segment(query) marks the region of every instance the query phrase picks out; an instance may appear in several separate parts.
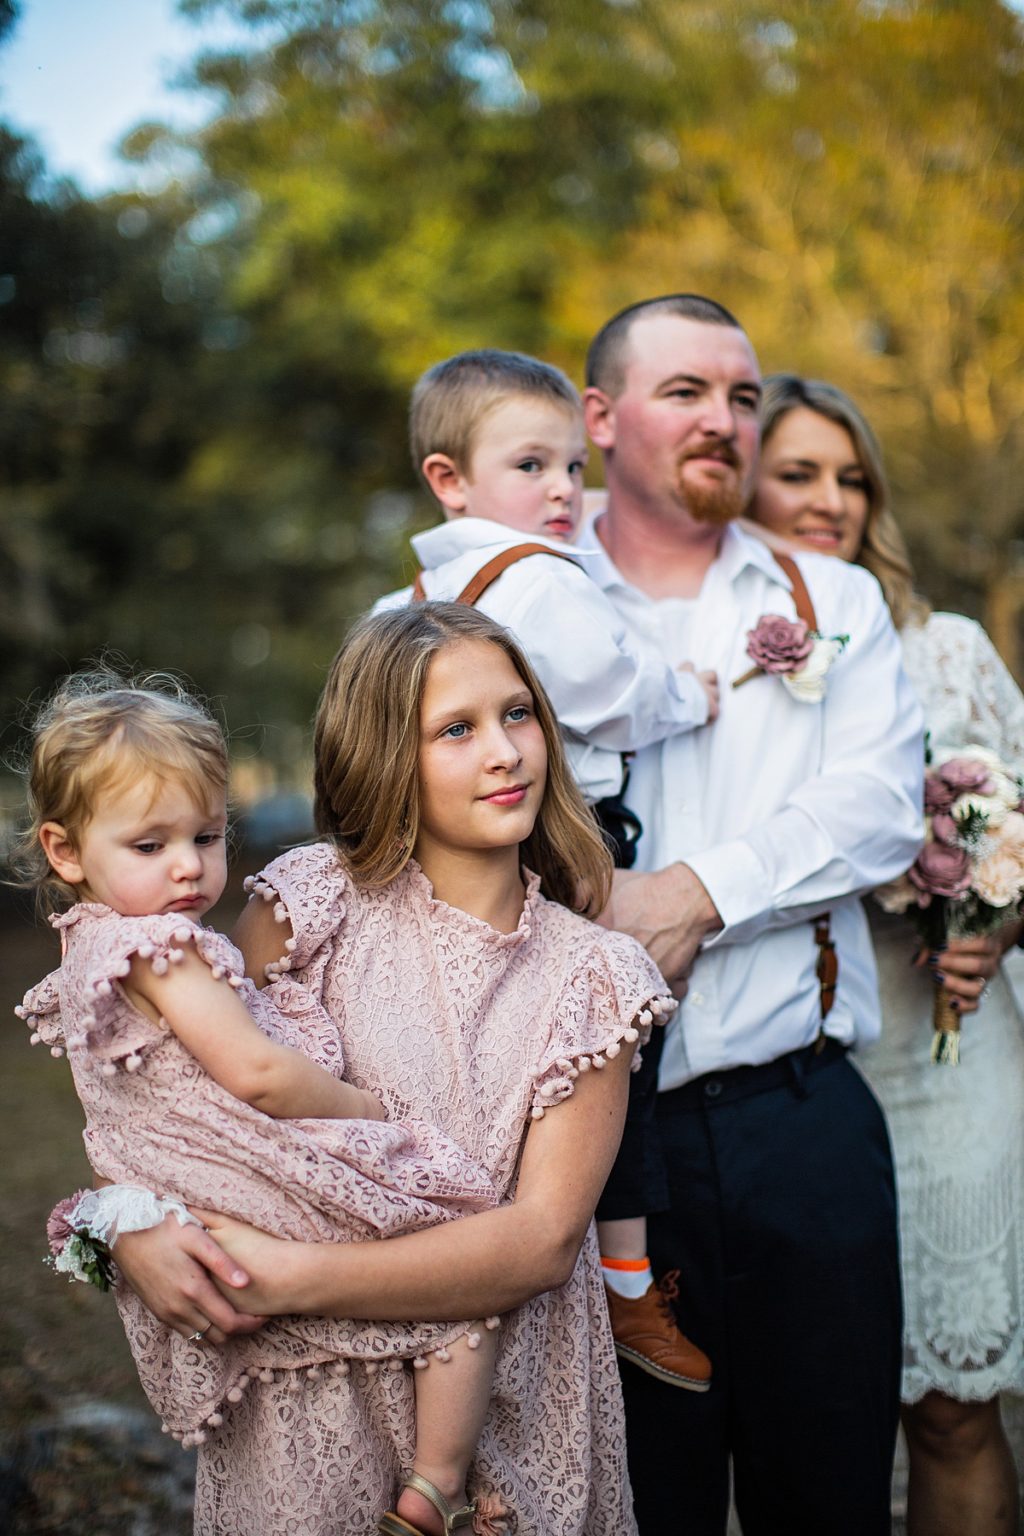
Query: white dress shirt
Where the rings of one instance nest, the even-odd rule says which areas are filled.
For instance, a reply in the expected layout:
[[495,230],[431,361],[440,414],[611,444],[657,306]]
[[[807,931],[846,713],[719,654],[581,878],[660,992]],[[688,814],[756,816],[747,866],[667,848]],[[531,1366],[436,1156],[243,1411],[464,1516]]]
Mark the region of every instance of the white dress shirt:
[[[593,801],[619,792],[622,780],[622,753],[657,743],[673,733],[691,732],[708,720],[707,695],[692,673],[674,671],[657,647],[632,631],[603,593],[573,562],[536,555],[512,564],[487,588],[475,607],[511,631],[528,656],[550,698],[565,738],[571,769],[586,799]],[[488,560],[505,550],[526,543],[542,543],[556,553],[583,559],[585,550],[542,537],[519,533],[491,521],[469,517],[450,520],[413,537],[412,544],[423,571],[422,582],[427,598],[454,601]],[[413,589],[407,587],[378,600],[374,612],[408,603]]]
[[865,570],[831,557],[802,553],[798,558],[824,637],[849,634],[849,644],[828,673],[826,698],[818,704],[796,701],[777,677],[760,674],[734,691],[729,684],[751,667],[746,634],[764,614],[796,615],[790,582],[765,545],[731,526],[695,600],[654,600],[626,582],[600,546],[584,557],[585,567],[638,637],[655,646],[672,666],[684,658],[717,671],[722,688],[720,716],[709,728],[647,746],[633,761],[628,801],[644,824],[636,868],[653,871],[680,860],[702,880],[723,919],[724,929],[706,943],[695,962],[686,999],[669,1026],[659,1079],[662,1090],[712,1070],[765,1062],[814,1041],[821,1023],[812,918],[828,911],[839,960],[838,990],[826,1031],[846,1043],[875,1038],[880,1026],[874,961],[860,894],[900,874],[912,863],[922,838],[923,718],[902,666],[899,642],[877,583]]

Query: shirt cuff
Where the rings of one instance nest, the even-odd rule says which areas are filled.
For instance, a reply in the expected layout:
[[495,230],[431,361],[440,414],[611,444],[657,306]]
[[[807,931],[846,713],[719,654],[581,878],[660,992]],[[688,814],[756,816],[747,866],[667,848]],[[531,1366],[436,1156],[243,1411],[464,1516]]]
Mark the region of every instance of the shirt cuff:
[[766,881],[764,871],[756,854],[744,840],[739,839],[716,845],[683,861],[703,884],[721,917],[723,928],[705,940],[703,947],[708,948],[721,941],[730,928],[749,921],[766,911]]
[[707,723],[709,712],[709,699],[706,691],[694,673],[672,670],[672,689],[684,710],[691,728],[697,728]]

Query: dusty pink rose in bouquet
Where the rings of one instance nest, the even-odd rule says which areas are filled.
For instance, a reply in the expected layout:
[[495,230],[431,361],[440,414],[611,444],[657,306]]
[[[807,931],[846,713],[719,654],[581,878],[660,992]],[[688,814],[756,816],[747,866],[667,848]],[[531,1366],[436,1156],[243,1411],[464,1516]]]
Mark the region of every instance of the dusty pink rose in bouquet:
[[926,814],[933,816],[947,812],[958,797],[958,791],[947,783],[937,774],[930,774],[926,777],[924,792],[924,809]]
[[[1021,907],[1024,896],[1024,816],[1019,813],[1022,783],[1017,773],[986,748],[968,745],[955,752],[932,753],[925,779],[926,842],[904,880],[881,889],[876,896],[886,911],[908,911],[918,923],[924,942],[934,955],[944,947],[949,937],[981,937],[1004,925]],[[936,984],[932,1061],[958,1064],[960,1015],[943,985]]]
[[915,863],[908,872],[908,878],[920,894],[918,904],[925,907],[934,896],[955,899],[966,894],[971,885],[970,863],[966,849],[939,841],[927,841],[923,847]]
[[992,792],[993,784],[993,777],[986,765],[969,757],[962,756],[949,759],[935,770],[935,778],[953,792],[955,798],[964,793],[974,793],[987,794]]
[[958,846],[960,833],[958,825],[954,818],[946,811],[936,813],[930,817],[931,836],[938,842],[952,846]]

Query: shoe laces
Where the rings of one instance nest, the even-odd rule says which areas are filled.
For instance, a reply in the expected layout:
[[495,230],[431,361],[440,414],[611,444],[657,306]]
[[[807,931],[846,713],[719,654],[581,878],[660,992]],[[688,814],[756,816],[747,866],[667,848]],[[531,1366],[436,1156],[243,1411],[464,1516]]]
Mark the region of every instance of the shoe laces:
[[679,1296],[678,1282],[680,1270],[676,1268],[666,1272],[661,1278],[658,1284],[660,1295],[659,1299],[662,1310],[671,1315],[671,1303],[677,1300]]

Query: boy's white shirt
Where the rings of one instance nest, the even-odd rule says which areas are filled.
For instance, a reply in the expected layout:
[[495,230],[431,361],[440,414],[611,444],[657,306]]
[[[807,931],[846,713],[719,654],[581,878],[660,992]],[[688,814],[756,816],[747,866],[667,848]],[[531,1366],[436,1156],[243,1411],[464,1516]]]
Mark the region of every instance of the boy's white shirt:
[[[498,553],[525,543],[539,543],[573,560],[547,559],[539,554],[512,564],[486,590],[475,606],[512,632],[526,653],[548,693],[563,732],[572,772],[589,802],[620,792],[622,777],[621,753],[640,749],[707,723],[708,698],[694,674],[670,669],[654,646],[632,633],[607,596],[586,574],[587,558],[597,551],[515,531],[485,519],[465,517],[448,521],[413,537],[412,546],[421,566],[424,591],[430,599],[454,601],[483,566]],[[412,598],[411,586],[380,598],[373,612],[406,605]]]

